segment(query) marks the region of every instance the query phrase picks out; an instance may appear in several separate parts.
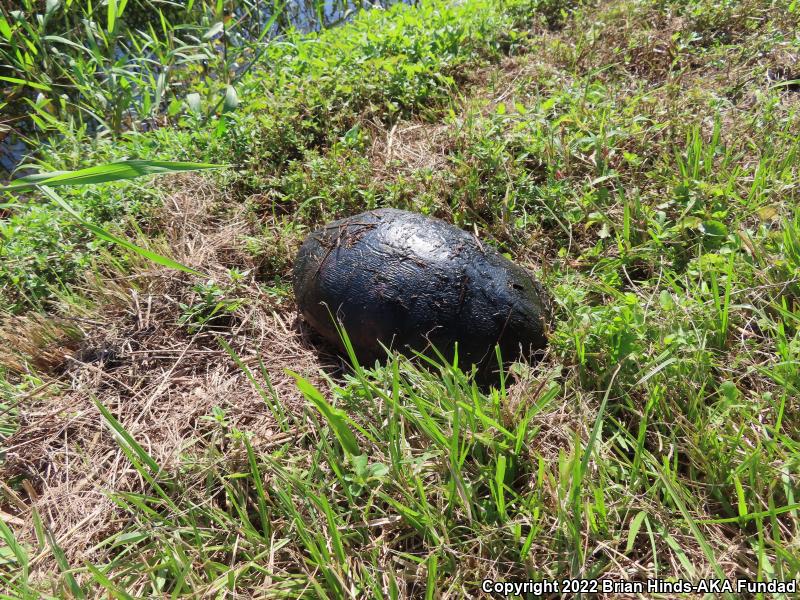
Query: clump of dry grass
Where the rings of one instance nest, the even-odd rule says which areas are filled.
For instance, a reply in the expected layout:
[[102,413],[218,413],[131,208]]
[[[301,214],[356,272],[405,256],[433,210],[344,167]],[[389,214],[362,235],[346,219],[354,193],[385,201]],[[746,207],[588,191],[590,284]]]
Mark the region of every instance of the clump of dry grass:
[[[201,450],[213,428],[208,416],[217,408],[227,413],[230,425],[251,432],[254,449],[267,449],[287,438],[240,367],[218,341],[225,340],[257,375],[262,360],[274,390],[286,411],[302,412],[302,397],[285,369],[290,368],[322,386],[318,373],[324,367],[336,367],[336,361],[313,347],[290,302],[277,306],[252,276],[236,290],[242,302],[232,328],[189,333],[180,321],[180,302],[191,303],[194,295],[189,278],[144,264],[129,273],[96,274],[89,285],[97,321],[80,320],[80,327],[62,319],[33,314],[4,320],[0,336],[6,343],[2,363],[20,374],[33,367],[46,384],[48,392],[19,402],[18,430],[4,442],[5,459],[0,480],[25,482],[24,508],[3,502],[3,510],[25,522],[19,539],[36,542],[31,510],[37,511],[70,561],[93,561],[104,555],[94,546],[129,523],[111,495],[145,490],[146,484],[131,466],[110,431],[105,427],[94,400],[102,402],[162,467],[170,472]],[[168,180],[163,220],[170,253],[189,266],[209,268],[223,278],[228,267],[253,268],[252,259],[242,248],[241,236],[248,231],[238,212],[221,222],[213,215],[225,200],[206,179],[189,175]],[[52,558],[32,565],[43,573],[53,570]]]
[[386,180],[394,180],[399,174],[425,170],[434,172],[447,166],[447,159],[452,143],[452,130],[447,125],[439,123],[402,121],[394,123],[389,130],[375,131],[372,136],[373,141],[369,153],[376,178]]
[[0,364],[12,372],[20,374],[31,370],[45,372],[55,371],[63,365],[65,358],[65,352],[76,349],[81,336],[80,319],[71,320],[55,318],[36,313],[22,315],[0,314]]

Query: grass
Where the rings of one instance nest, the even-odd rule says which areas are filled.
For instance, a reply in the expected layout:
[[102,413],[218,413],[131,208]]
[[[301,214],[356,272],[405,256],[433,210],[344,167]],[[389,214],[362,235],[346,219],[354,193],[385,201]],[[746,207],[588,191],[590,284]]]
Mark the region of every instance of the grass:
[[[229,164],[222,170],[57,189],[70,212],[37,190],[6,191],[0,219],[0,291],[8,308],[0,318],[0,433],[2,444],[0,579],[11,597],[91,597],[209,596],[449,598],[478,595],[483,578],[508,579],[741,577],[763,581],[799,578],[800,214],[797,210],[800,98],[795,87],[800,6],[763,0],[600,3],[476,0],[455,5],[432,3],[365,12],[341,27],[305,36],[292,31],[270,44],[235,84],[237,104],[222,112],[183,102],[165,125],[143,133],[133,126],[95,136],[59,113],[59,136],[48,135],[33,163],[42,172],[72,171],[129,159]],[[319,348],[295,316],[289,284],[293,254],[310,227],[375,206],[395,206],[432,214],[471,230],[535,272],[553,293],[557,317],[546,358],[536,365],[515,364],[494,389],[477,387],[466,367],[392,355],[385,363],[362,365]],[[202,81],[187,73],[174,83],[216,103]],[[169,268],[133,248],[143,249],[204,275]],[[127,246],[96,238],[88,224]]]

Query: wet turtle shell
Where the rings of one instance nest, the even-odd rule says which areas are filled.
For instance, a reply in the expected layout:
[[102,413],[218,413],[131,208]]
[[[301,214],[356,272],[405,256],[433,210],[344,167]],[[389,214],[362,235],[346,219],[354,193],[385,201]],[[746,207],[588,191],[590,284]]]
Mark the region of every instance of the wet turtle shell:
[[343,325],[360,359],[371,360],[385,354],[381,345],[402,351],[427,351],[432,345],[450,360],[457,342],[459,365],[497,365],[494,347],[498,343],[504,360],[509,361],[531,357],[546,346],[547,296],[540,284],[526,271],[471,234],[441,220],[410,212],[393,209],[378,209],[333,222],[309,235],[298,252],[294,268],[294,290],[299,310],[310,325],[326,339],[341,347],[340,338],[332,319],[332,315]]

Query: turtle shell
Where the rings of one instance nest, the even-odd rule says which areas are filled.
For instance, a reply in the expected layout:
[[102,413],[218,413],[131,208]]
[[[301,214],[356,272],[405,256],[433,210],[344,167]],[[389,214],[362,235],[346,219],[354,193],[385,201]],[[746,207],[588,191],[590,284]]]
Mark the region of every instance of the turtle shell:
[[299,310],[311,326],[326,339],[340,347],[342,343],[333,320],[337,319],[347,333],[360,360],[372,360],[386,354],[382,346],[401,351],[430,352],[433,346],[450,361],[457,347],[460,365],[497,365],[494,347],[499,344],[503,360],[529,359],[547,345],[548,300],[542,286],[526,271],[471,234],[441,220],[397,209],[378,209],[333,222],[310,234],[300,248],[294,265],[294,291]]

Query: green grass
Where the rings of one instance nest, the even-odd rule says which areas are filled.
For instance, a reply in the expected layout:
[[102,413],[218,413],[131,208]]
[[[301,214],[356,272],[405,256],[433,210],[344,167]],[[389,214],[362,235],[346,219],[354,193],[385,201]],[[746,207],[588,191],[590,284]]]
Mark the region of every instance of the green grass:
[[[799,96],[789,68],[800,49],[800,5],[759,0],[585,3],[477,0],[450,6],[435,2],[363,13],[351,24],[310,36],[291,33],[269,46],[236,85],[238,105],[225,113],[184,103],[168,125],[146,133],[118,131],[114,142],[62,121],[64,138],[51,137],[37,159],[43,172],[66,171],[133,158],[230,164],[201,176],[58,188],[76,214],[47,202],[37,190],[6,194],[0,214],[0,291],[9,309],[0,327],[7,367],[0,367],[0,438],[12,441],[0,509],[22,521],[0,528],[0,581],[17,596],[210,596],[452,598],[476,595],[482,579],[745,577],[789,581],[800,576],[800,332]],[[480,389],[459,365],[427,364],[401,357],[328,375],[310,363],[291,328],[290,262],[304,233],[327,220],[377,206],[395,206],[433,214],[470,229],[535,271],[554,295],[557,319],[546,358],[537,365],[514,365],[499,387]],[[119,459],[105,471],[109,484],[87,481],[113,501],[104,531],[86,536],[59,522],[52,495],[32,500],[23,480],[44,494],[63,455],[92,467],[92,444]],[[64,318],[76,318],[90,348],[126,331],[135,352],[178,350],[164,358],[125,358],[76,370],[52,357]],[[234,381],[199,416],[188,407],[175,426],[191,425],[179,442],[160,440],[153,412],[188,401],[208,373]],[[203,278],[157,268],[137,251],[96,238],[85,224],[176,261],[202,256]],[[45,341],[28,340],[42,317],[53,327]],[[13,446],[47,438],[46,457]],[[54,433],[34,420],[59,406]],[[186,74],[190,88],[215,105],[214,94]],[[146,384],[148,373],[158,373],[165,383]],[[163,334],[161,345],[147,346],[150,335]],[[87,376],[105,370],[101,384]],[[176,222],[192,222],[188,235]]]

